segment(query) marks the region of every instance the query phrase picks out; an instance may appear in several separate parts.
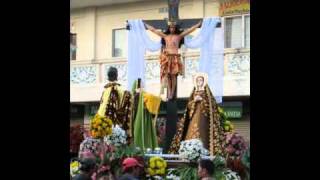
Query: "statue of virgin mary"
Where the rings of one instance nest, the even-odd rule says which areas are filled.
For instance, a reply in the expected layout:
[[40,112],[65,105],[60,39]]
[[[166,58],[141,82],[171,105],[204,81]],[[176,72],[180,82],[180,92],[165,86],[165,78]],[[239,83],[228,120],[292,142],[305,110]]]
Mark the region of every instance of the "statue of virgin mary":
[[180,142],[184,140],[195,139],[199,139],[203,142],[204,148],[208,149],[211,155],[223,155],[224,137],[224,129],[221,123],[221,119],[218,110],[218,106],[214,97],[208,85],[207,86],[208,78],[207,74],[203,73],[197,73],[194,77],[194,87],[188,101],[187,105],[186,110],[183,117],[178,121],[177,126],[177,131],[174,137],[169,150],[170,153],[177,153],[180,146]]

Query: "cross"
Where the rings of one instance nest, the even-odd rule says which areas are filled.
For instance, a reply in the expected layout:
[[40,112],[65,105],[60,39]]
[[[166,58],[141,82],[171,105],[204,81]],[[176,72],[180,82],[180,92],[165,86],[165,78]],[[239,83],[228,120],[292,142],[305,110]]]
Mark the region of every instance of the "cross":
[[[179,25],[181,29],[187,29],[187,28],[192,26],[199,22],[199,21],[203,19],[199,18],[191,19],[179,19],[178,8],[179,10],[179,1],[181,0],[168,0],[168,15],[169,21],[174,22],[175,22]],[[157,29],[165,30],[167,27],[167,20],[165,19],[163,20],[143,20],[145,23],[149,24]],[[216,26],[217,28],[221,27],[221,23],[219,21]],[[128,24],[126,27],[127,30],[130,30],[130,28]]]

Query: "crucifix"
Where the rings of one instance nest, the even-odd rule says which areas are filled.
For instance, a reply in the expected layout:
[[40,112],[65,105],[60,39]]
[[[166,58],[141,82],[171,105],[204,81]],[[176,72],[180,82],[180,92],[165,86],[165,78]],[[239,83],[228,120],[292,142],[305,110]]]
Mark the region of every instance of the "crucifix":
[[[168,90],[167,91],[167,100],[172,100],[176,98],[177,94],[177,75],[184,75],[184,68],[180,58],[179,49],[184,42],[184,37],[192,32],[198,28],[200,28],[202,19],[179,19],[179,13],[178,15],[179,5],[179,0],[168,0],[168,20],[144,20],[145,25],[146,29],[151,31],[157,35],[161,37],[162,46],[160,58],[160,72],[161,86],[161,90],[160,94],[164,94],[164,89]],[[218,22],[217,27],[219,27],[222,25]],[[127,24],[127,29],[131,29],[130,28]],[[161,31],[156,30],[161,28]]]
[[[184,37],[192,32],[198,28],[200,28],[202,23],[202,19],[179,19],[179,13],[178,15],[179,5],[179,0],[168,0],[168,19],[162,20],[144,20],[145,28],[149,30],[160,37],[162,45],[160,57],[160,68],[161,90],[162,95],[165,88],[167,91],[167,101],[166,105],[167,111],[166,134],[166,145],[165,150],[169,148],[171,141],[176,130],[176,123],[178,119],[176,98],[177,96],[177,75],[184,75],[184,68],[180,58],[179,49],[184,42]],[[217,27],[221,27],[221,23],[217,23]],[[130,30],[129,24],[126,29]]]

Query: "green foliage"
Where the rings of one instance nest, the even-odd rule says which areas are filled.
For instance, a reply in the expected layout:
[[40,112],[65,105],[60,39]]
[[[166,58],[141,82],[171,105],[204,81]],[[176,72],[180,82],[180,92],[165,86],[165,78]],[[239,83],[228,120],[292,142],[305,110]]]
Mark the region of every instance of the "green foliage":
[[142,150],[139,150],[137,149],[133,146],[120,146],[122,147],[118,147],[115,152],[115,158],[131,157],[136,156],[143,156],[144,154]]
[[110,165],[112,173],[118,176],[121,174],[121,161],[127,157],[143,157],[143,151],[137,149],[133,146],[129,146],[125,145],[127,146],[121,146],[116,148],[114,152],[107,152],[104,157],[103,163],[106,164]]
[[220,169],[224,169],[226,166],[226,161],[224,157],[220,156],[216,156],[213,161],[215,168],[215,169],[219,170]]
[[217,180],[226,180],[226,178],[224,174],[223,175],[223,171],[221,168],[220,170],[216,170],[214,174],[214,178]]
[[178,168],[173,170],[171,173],[172,174],[173,174],[180,177],[180,179],[187,180],[193,180],[198,179],[197,171],[197,167],[191,166],[181,166],[183,167],[178,167]]

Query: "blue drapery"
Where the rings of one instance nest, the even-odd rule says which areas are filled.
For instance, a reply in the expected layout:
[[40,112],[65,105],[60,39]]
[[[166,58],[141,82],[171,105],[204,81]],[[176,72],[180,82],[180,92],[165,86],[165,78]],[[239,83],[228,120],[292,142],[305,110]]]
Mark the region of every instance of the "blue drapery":
[[211,17],[209,18],[204,18],[199,34],[191,39],[185,39],[185,46],[188,48],[200,48],[199,72],[203,72],[208,74],[208,84],[212,92],[216,99],[217,103],[221,103],[223,94],[223,80],[224,58],[224,45],[223,32],[222,28],[216,28],[217,23],[220,22],[220,18],[216,17]]
[[130,27],[130,31],[128,31],[128,64],[127,68],[128,76],[127,89],[130,90],[132,86],[134,81],[139,78],[141,78],[141,82],[145,84],[145,77],[144,79],[145,70],[145,66],[144,55],[146,50],[151,51],[155,51],[160,50],[161,46],[161,41],[157,42],[153,41],[149,38],[147,34],[143,23],[142,20],[129,20],[128,23]]

